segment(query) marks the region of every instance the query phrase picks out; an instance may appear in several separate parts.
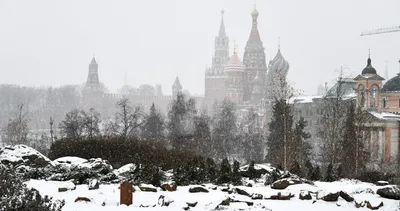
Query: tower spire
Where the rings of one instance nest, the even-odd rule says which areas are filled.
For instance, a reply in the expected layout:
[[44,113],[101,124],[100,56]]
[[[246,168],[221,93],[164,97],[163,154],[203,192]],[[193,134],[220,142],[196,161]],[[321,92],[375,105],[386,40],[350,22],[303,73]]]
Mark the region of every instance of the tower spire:
[[280,51],[281,44],[280,43],[280,37],[278,37],[278,50]]
[[224,22],[224,18],[223,18],[225,11],[226,10],[222,10],[220,11],[221,15],[221,20],[219,32],[219,37],[221,38],[226,37],[225,27]]

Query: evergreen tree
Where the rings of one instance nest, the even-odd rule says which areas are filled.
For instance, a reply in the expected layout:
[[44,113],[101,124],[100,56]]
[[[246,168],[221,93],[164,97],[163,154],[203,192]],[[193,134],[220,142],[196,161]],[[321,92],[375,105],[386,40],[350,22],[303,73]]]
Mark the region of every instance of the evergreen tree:
[[247,173],[249,177],[249,179],[255,179],[257,177],[255,167],[255,162],[253,161],[251,161],[247,170]]
[[317,181],[321,180],[321,175],[320,168],[319,166],[315,166],[317,167],[313,168],[312,173],[310,177],[311,180],[313,181]]
[[232,172],[232,183],[235,185],[240,185],[241,183],[240,165],[240,163],[238,161],[234,160]]
[[290,106],[285,99],[281,99],[274,102],[273,108],[273,112],[271,120],[269,124],[269,129],[270,133],[267,139],[268,154],[266,158],[272,165],[277,166],[283,163],[283,169],[287,171],[289,164],[289,150],[291,149],[290,145],[292,138],[292,133],[293,117]]
[[300,117],[300,118],[295,125],[293,133],[293,138],[289,143],[289,152],[291,155],[289,159],[289,163],[291,164],[291,168],[290,172],[300,175],[303,174],[301,170],[309,159],[310,151],[311,151],[311,147],[308,141],[306,140],[311,137],[310,133],[304,131],[305,128],[307,124],[307,120],[306,122],[303,117]]
[[231,170],[231,166],[227,158],[224,158],[221,163],[220,172],[219,170],[219,175],[217,183],[220,184],[227,183],[231,182],[231,176],[232,172]]
[[168,113],[168,120],[167,128],[169,132],[168,138],[171,142],[173,146],[178,147],[187,146],[189,142],[193,137],[193,132],[194,128],[193,123],[193,117],[196,112],[195,107],[195,103],[194,99],[189,99],[187,102],[183,94],[178,94],[172,103],[171,108]]
[[214,127],[212,132],[213,144],[213,148],[217,153],[221,157],[225,157],[231,154],[235,151],[235,146],[238,146],[238,144],[234,143],[236,130],[237,129],[236,125],[236,121],[235,108],[233,103],[227,100],[224,100],[219,110],[214,118],[214,123],[215,121]]
[[194,147],[198,150],[195,150],[204,155],[205,154],[209,156],[213,156],[212,147],[212,143],[210,125],[210,118],[207,114],[206,111],[202,111],[201,114],[194,117]]
[[336,180],[335,173],[334,174],[333,164],[329,164],[326,171],[324,179],[327,182],[332,182]]
[[366,127],[363,127],[367,121],[367,117],[365,113],[359,108],[356,112],[354,103],[352,103],[348,105],[346,118],[344,131],[342,143],[341,166],[341,176],[347,177],[351,178],[356,176],[366,168],[366,164],[369,156],[367,151],[364,146],[364,142],[369,139],[368,133],[369,132],[365,133]]
[[154,103],[153,103],[151,107],[148,115],[142,128],[142,137],[147,140],[159,140],[163,139],[164,123],[164,121],[161,115],[156,109]]
[[213,159],[211,158],[207,158],[206,161],[206,180],[210,182],[215,182],[215,181],[217,178],[217,167]]
[[259,124],[257,122],[257,113],[252,109],[250,109],[249,112],[248,117],[243,126],[246,127],[246,130],[242,131],[242,134],[239,134],[243,137],[237,137],[243,140],[242,143],[241,151],[243,151],[243,157],[249,162],[253,160],[257,161],[258,162],[262,162],[264,158],[264,149],[265,147],[263,143],[264,138]]

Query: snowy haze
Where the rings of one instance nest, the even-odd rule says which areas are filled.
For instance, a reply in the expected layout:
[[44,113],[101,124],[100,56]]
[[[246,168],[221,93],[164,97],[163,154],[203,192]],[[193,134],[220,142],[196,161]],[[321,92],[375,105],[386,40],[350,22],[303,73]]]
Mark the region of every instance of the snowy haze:
[[[204,69],[210,65],[213,52],[214,39],[218,32],[220,21],[220,10],[224,9],[226,30],[230,40],[231,50],[235,39],[241,58],[251,29],[251,18],[250,14],[253,9],[254,1],[248,0],[174,0],[131,0],[127,1],[73,0],[64,1],[46,0],[0,0],[0,83],[9,83],[33,86],[73,84],[83,84],[86,80],[89,62],[94,53],[99,64],[99,78],[113,92],[124,84],[125,71],[127,71],[129,84],[136,87],[142,84],[162,84],[164,93],[170,93],[174,78],[178,75],[184,88],[191,93],[204,94]],[[400,25],[400,0],[379,0],[258,0],[256,4],[259,12],[259,29],[268,61],[275,56],[278,46],[278,37],[280,37],[282,54],[290,64],[289,79],[295,84],[295,88],[304,90],[305,94],[315,94],[317,85],[326,81],[331,83],[339,73],[334,71],[342,65],[348,66],[354,74],[359,73],[365,67],[369,47],[371,51],[372,63],[380,75],[384,77],[385,61],[388,60],[389,76],[393,77],[399,71],[398,64],[400,57],[400,33],[385,34],[361,37],[360,33],[367,30]]]

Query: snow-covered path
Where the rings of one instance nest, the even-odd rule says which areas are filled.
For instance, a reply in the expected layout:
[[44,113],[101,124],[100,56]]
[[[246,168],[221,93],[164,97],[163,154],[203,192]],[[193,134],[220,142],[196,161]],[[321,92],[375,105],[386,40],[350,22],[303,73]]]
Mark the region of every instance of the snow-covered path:
[[[183,210],[183,207],[187,207],[186,203],[198,202],[197,206],[189,209],[192,210],[212,210],[228,196],[243,201],[250,201],[254,202],[254,206],[249,206],[245,203],[231,203],[228,210],[262,210],[285,211],[302,210],[313,211],[330,210],[351,211],[370,210],[367,208],[356,208],[354,202],[347,202],[339,197],[339,202],[326,202],[318,199],[314,204],[315,196],[313,196],[313,200],[300,200],[298,196],[301,190],[328,192],[344,191],[352,195],[358,202],[368,200],[374,207],[383,201],[384,205],[379,210],[385,211],[400,211],[400,201],[385,199],[376,194],[371,193],[368,189],[376,193],[376,191],[379,187],[369,183],[365,183],[351,180],[344,180],[330,183],[322,182],[316,182],[315,186],[304,184],[290,186],[281,192],[284,194],[289,192],[296,195],[290,200],[281,201],[277,200],[252,200],[249,197],[236,194],[229,194],[218,189],[216,190],[209,189],[209,193],[188,193],[189,186],[180,186],[176,192],[167,192],[159,190],[158,192],[142,192],[135,186],[136,191],[133,194],[133,205],[129,206],[122,205],[118,205],[119,199],[119,185],[100,185],[100,188],[96,190],[88,190],[87,185],[78,185],[75,190],[64,192],[58,192],[58,187],[73,186],[73,183],[38,180],[29,180],[27,185],[36,189],[43,195],[47,195],[51,196],[55,199],[63,199],[67,202],[62,211],[100,210],[101,211],[138,210],[141,206],[150,206],[142,210]],[[267,196],[273,195],[280,191],[259,184],[254,187],[240,187],[250,193],[258,193]],[[167,207],[160,207],[157,203],[160,195],[164,195],[166,199],[174,201]],[[93,202],[74,202],[77,197],[85,197],[90,198]]]

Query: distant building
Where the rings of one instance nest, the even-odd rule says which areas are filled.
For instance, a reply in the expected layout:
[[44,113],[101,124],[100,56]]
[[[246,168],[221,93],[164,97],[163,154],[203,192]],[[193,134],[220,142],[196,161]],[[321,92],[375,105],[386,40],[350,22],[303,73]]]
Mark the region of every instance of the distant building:
[[316,151],[312,155],[316,156],[320,153],[319,148],[321,141],[317,135],[323,111],[323,101],[324,97],[335,97],[338,91],[339,83],[341,83],[340,90],[343,94],[344,100],[353,102],[356,106],[361,108],[369,113],[371,122],[366,125],[365,131],[369,133],[369,140],[364,144],[371,153],[370,162],[368,168],[376,170],[380,170],[395,171],[400,164],[399,149],[400,135],[400,74],[392,78],[383,85],[384,78],[380,76],[372,65],[372,60],[368,57],[367,65],[358,76],[353,79],[346,79],[342,78],[323,96],[299,97],[293,98],[291,101],[294,105],[296,117],[304,117],[308,124],[305,130],[310,132],[312,136],[310,141]]
[[[146,111],[154,103],[159,110],[166,115],[170,104],[174,98],[178,93],[182,93],[182,86],[177,76],[174,83],[172,86],[172,95],[163,95],[161,86],[159,85],[156,86],[156,93],[153,95],[142,95],[138,92],[122,94],[112,93],[107,93],[103,90],[101,85],[99,81],[98,69],[98,65],[94,57],[89,65],[89,71],[87,80],[85,86],[83,90],[83,101],[85,109],[94,108],[101,112],[103,116],[108,117],[114,115],[116,109],[116,105],[119,100],[126,98],[130,100],[133,105],[141,105]],[[196,101],[198,108],[201,108],[203,103],[204,99],[203,97],[193,97]]]

